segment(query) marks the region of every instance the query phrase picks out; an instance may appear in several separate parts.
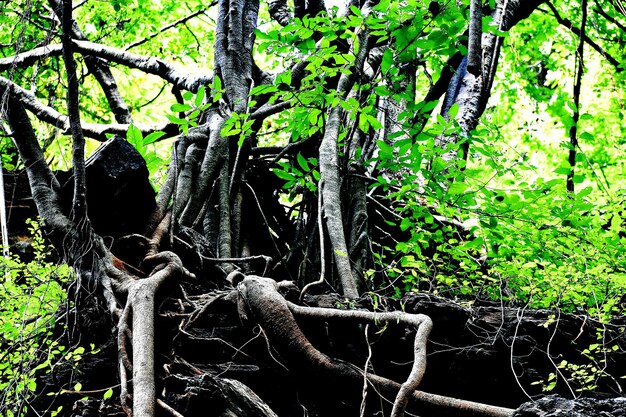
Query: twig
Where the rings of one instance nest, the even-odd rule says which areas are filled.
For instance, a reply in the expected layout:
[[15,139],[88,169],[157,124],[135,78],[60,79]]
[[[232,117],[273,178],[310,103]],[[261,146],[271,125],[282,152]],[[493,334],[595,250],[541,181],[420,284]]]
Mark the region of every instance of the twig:
[[124,47],[123,50],[126,51],[130,49],[138,46],[151,40],[166,31],[199,15],[204,13],[210,7],[211,7],[218,3],[214,1],[206,7],[198,10],[192,13],[173,22],[162,27],[157,31],[138,41],[136,41]]
[[580,37],[595,50],[606,59],[609,63],[615,67],[617,73],[623,72],[624,68],[620,62],[612,56],[608,54],[605,50],[592,39],[583,32],[580,28],[573,26],[572,22],[567,19],[562,18],[558,11],[558,9],[553,5],[551,1],[545,2],[549,8],[559,24],[565,27],[571,31],[571,32]]
[[265,255],[256,255],[244,257],[215,258],[202,255],[200,255],[203,259],[212,262],[220,263],[241,262],[247,262],[255,260],[263,260],[267,262],[272,262],[272,257]]
[[[62,130],[63,134],[68,134],[70,130],[68,116],[58,112],[53,108],[45,105],[38,100],[34,94],[16,84],[4,77],[0,76],[0,91],[8,90],[9,94],[15,99],[20,101],[22,105],[36,116],[40,120]],[[105,134],[109,133],[121,135],[126,135],[129,125],[117,123],[106,124],[88,123],[82,123],[82,129],[84,136],[101,141],[107,140]],[[167,133],[159,140],[163,140],[178,134],[178,128],[172,123],[162,123],[158,125],[148,126],[136,126],[145,134],[157,131],[163,131]]]

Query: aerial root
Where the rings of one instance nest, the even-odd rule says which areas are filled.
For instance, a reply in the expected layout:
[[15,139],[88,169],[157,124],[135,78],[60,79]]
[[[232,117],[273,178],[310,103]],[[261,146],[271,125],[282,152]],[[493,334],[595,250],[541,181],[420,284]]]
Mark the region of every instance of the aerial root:
[[[119,359],[120,387],[120,401],[123,409],[128,417],[153,417],[156,403],[171,415],[177,417],[182,416],[166,404],[156,398],[155,385],[154,352],[154,325],[155,295],[157,290],[165,280],[185,276],[194,279],[194,275],[185,269],[179,257],[172,252],[161,252],[156,254],[145,256],[144,265],[151,270],[149,277],[142,279],[135,279],[125,283],[126,295],[126,304],[119,318],[117,338]],[[132,409],[128,404],[131,397],[128,389],[128,372],[132,372],[133,390],[132,400],[133,404]],[[129,358],[127,342],[132,340],[132,362]],[[132,317],[132,334],[129,321]]]

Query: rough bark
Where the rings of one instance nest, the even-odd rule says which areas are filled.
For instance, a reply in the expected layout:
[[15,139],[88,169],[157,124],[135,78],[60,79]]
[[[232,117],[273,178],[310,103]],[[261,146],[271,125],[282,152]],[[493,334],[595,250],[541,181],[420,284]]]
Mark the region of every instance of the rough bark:
[[[349,298],[355,298],[359,296],[358,282],[353,274],[349,259],[349,253],[346,242],[341,203],[341,183],[339,178],[338,143],[342,114],[342,109],[337,105],[330,110],[326,124],[324,134],[319,147],[321,186],[319,192],[323,193],[324,213],[328,232],[339,277],[344,295]],[[338,82],[337,91],[341,96],[347,96],[356,80],[356,73],[361,73],[368,51],[368,36],[365,32],[359,39],[360,48],[353,66],[353,72],[348,75],[342,74]]]

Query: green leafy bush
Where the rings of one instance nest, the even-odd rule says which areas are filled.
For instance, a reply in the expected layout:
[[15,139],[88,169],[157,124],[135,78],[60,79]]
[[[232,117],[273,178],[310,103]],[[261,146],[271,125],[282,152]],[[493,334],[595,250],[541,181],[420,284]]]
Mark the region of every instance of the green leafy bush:
[[34,259],[29,262],[23,262],[15,255],[8,258],[0,258],[0,346],[0,415],[9,417],[26,415],[29,403],[37,392],[37,373],[48,372],[62,359],[68,354],[66,347],[60,345],[59,340],[54,340],[53,331],[56,315],[66,298],[65,288],[72,276],[69,266],[49,262],[50,248],[46,245],[36,222],[30,222],[31,243],[35,253]]

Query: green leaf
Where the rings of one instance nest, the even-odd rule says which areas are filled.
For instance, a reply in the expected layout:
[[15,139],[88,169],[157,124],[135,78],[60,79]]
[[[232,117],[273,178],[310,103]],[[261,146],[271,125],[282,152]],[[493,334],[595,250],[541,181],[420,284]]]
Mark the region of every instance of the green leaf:
[[282,179],[289,181],[293,181],[297,178],[293,175],[285,171],[277,169],[274,169],[273,171],[275,175]]
[[103,400],[106,400],[112,397],[113,393],[113,390],[114,389],[110,388],[104,393],[103,398]]
[[188,123],[188,121],[184,119],[179,118],[169,114],[165,116],[169,121],[175,124],[182,125],[187,125]]
[[554,173],[564,175],[569,175],[571,171],[571,167],[567,166],[561,166],[553,171]]
[[387,48],[383,54],[383,55],[381,63],[381,70],[383,74],[387,74],[393,63],[393,54],[392,50],[388,48],[388,50]]
[[350,9],[356,16],[363,16],[362,11],[357,7],[351,4]]
[[82,387],[82,384],[79,382],[77,382],[74,386],[74,391],[81,391]]
[[237,127],[233,126],[226,126],[222,128],[220,133],[222,137],[228,137],[240,134],[241,133],[241,129]]
[[251,90],[250,95],[252,96],[272,93],[278,91],[278,90],[275,85],[267,84],[263,84],[256,86]]
[[379,152],[381,158],[390,158],[393,154],[393,147],[381,140],[378,140],[377,143],[379,147],[380,151],[380,154]]
[[379,122],[377,118],[368,114],[367,113],[366,117],[369,124],[374,130],[379,130],[382,128],[382,124]]
[[358,125],[360,130],[367,133],[369,130],[370,125],[369,125],[367,117],[364,113],[359,113]]
[[195,106],[199,108],[203,103],[205,96],[205,86],[203,85],[202,84],[199,88],[194,101]]
[[143,145],[147,145],[157,141],[159,139],[165,135],[165,132],[159,131],[155,131],[146,136],[143,140]]
[[308,163],[304,157],[299,153],[297,155],[297,161],[300,166],[304,172],[309,172],[310,170],[309,164]]
[[448,112],[448,115],[451,121],[453,119],[457,116],[459,110],[459,106],[458,103],[454,103],[450,108]]
[[409,218],[403,218],[400,224],[400,228],[402,231],[406,231],[407,230],[413,226],[413,224]]
[[467,184],[463,182],[453,182],[455,183],[451,184],[448,190],[448,194],[452,195],[456,195],[464,193],[468,188]]
[[184,112],[192,109],[191,105],[190,105],[186,103],[174,103],[170,108],[171,111],[177,113]]
[[143,145],[143,138],[142,133],[136,126],[131,123],[128,128],[126,138],[128,142],[137,148]]
[[213,78],[213,82],[212,91],[213,91],[217,93],[220,92],[222,92],[223,88],[222,87],[222,83],[220,77],[216,75],[215,74]]
[[292,78],[291,71],[286,71],[282,73],[281,73],[277,76],[277,80],[276,80],[278,85],[283,84],[287,85],[285,86],[290,86],[291,84]]

